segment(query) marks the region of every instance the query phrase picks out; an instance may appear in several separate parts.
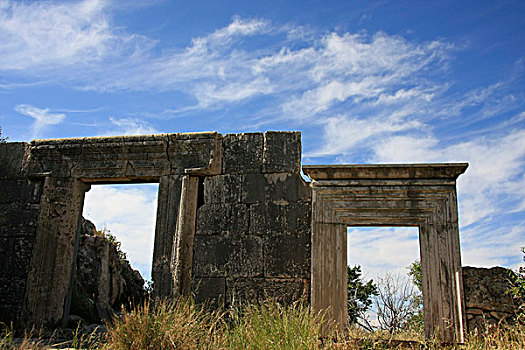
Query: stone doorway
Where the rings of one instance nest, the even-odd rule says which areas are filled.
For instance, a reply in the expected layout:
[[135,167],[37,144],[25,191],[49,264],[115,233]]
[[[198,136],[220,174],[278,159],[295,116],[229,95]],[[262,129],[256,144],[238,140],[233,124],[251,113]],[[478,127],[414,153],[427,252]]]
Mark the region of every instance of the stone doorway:
[[314,310],[325,310],[327,319],[336,323],[341,330],[347,326],[346,283],[346,226],[418,226],[422,267],[425,325],[426,338],[436,337],[445,342],[463,342],[465,325],[465,310],[463,297],[456,189],[456,178],[467,169],[468,164],[417,164],[413,165],[352,165],[330,166],[303,166],[303,172],[312,179],[312,252],[311,299]]
[[192,217],[194,221],[200,176],[211,175],[220,172],[222,135],[215,133],[193,133],[189,134],[168,134],[136,136],[43,140],[35,140],[30,144],[31,161],[30,178],[43,183],[32,261],[27,280],[23,318],[53,325],[66,318],[71,286],[73,266],[80,218],[85,194],[92,184],[159,183],[152,275],[154,282],[154,292],[157,296],[166,297],[188,289],[192,263],[192,248],[185,244],[186,238],[193,233],[185,230],[196,226],[185,222]]

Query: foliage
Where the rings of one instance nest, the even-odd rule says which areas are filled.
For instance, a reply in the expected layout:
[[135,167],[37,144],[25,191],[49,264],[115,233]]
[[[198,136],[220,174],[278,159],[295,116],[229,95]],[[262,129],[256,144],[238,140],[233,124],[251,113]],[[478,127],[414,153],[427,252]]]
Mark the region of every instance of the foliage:
[[118,255],[120,260],[127,260],[127,256],[125,252],[122,250],[121,246],[121,242],[117,240],[116,236],[112,234],[110,230],[105,225],[101,230],[97,230],[96,233],[99,236],[101,236],[105,238],[116,247]]
[[[517,272],[509,271],[509,279],[511,286],[507,292],[512,296],[515,302],[519,307],[520,316],[523,318],[525,311],[525,268],[521,266]],[[521,247],[521,253],[525,254],[525,247]],[[522,261],[525,261],[525,256],[524,256]]]
[[422,281],[422,271],[421,262],[417,260],[407,267],[409,276],[417,289],[413,295],[412,300],[413,307],[415,311],[413,315],[408,322],[408,327],[413,330],[417,332],[424,332],[424,322]]
[[113,324],[108,326],[107,342],[103,349],[202,349],[209,348],[213,327],[213,314],[206,312],[189,300],[179,300],[174,303],[163,302],[153,303],[148,301],[129,312],[125,312],[122,318],[116,319]]
[[318,349],[320,345],[320,332],[321,318],[301,303],[297,303],[290,305],[284,305],[271,301],[265,301],[258,304],[248,306],[243,310],[233,310],[229,315],[230,322],[223,323],[215,348],[223,349]]
[[407,278],[397,275],[386,274],[385,276],[378,278],[378,295],[376,299],[377,317],[380,330],[385,330],[392,334],[393,333],[408,328],[410,319],[416,314],[417,310],[412,302],[414,293],[414,285]]
[[5,143],[8,139],[8,137],[2,137],[2,129],[0,125],[0,143]]
[[372,296],[378,296],[378,290],[372,279],[365,283],[363,281],[361,275],[362,275],[360,266],[357,265],[353,267],[347,266],[348,286],[347,292],[348,298],[348,315],[350,324],[358,324],[366,329],[371,330],[371,327],[366,320],[366,313],[373,304]]
[[12,328],[6,327],[0,335],[0,349],[46,349],[51,347],[47,344],[56,344],[51,348],[62,348],[69,343],[71,348],[94,349],[274,349],[437,349],[448,349],[457,348],[466,350],[483,349],[523,349],[525,342],[525,324],[513,324],[488,325],[482,333],[469,333],[464,344],[460,345],[441,344],[435,340],[423,341],[420,334],[405,330],[393,332],[381,331],[368,332],[360,328],[350,328],[344,337],[335,337],[330,332],[321,338],[320,327],[322,319],[301,303],[285,306],[271,301],[267,301],[242,309],[233,309],[220,312],[207,310],[194,304],[191,300],[181,300],[174,302],[145,303],[131,311],[123,311],[123,315],[107,325],[108,333],[100,339],[92,334],[81,335],[77,328],[71,341],[59,344],[27,332],[23,338],[14,338]]
[[174,303],[162,302],[154,305],[147,303],[125,314],[121,319],[117,319],[113,325],[109,325],[107,343],[105,349],[292,349],[319,349],[320,318],[314,315],[309,308],[300,303],[287,306],[269,301],[247,306],[242,310],[236,308],[222,312],[216,311],[208,311],[189,300],[180,300]]

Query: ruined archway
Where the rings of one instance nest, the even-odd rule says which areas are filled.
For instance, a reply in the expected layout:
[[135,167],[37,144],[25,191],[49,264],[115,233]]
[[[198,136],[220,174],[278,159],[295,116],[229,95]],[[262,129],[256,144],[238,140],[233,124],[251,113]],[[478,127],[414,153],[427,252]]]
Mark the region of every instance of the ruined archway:
[[192,247],[184,244],[194,225],[185,223],[189,218],[194,220],[199,176],[214,174],[221,169],[221,135],[217,133],[191,133],[117,137],[103,137],[32,141],[29,149],[30,153],[28,177],[44,184],[41,193],[35,240],[25,293],[24,319],[55,324],[67,315],[70,297],[73,264],[78,244],[78,226],[85,193],[93,183],[117,183],[146,182],[159,183],[159,189],[152,272],[155,292],[158,296],[168,296],[189,289],[192,260]]
[[348,165],[304,166],[303,171],[313,180],[312,207],[312,254],[311,301],[315,310],[327,310],[327,318],[334,321],[342,328],[346,326],[346,238],[346,226],[418,226],[422,267],[425,326],[426,338],[435,336],[444,341],[463,341],[465,325],[465,320],[459,239],[456,187],[456,178],[467,169],[468,164],[414,164],[410,165]]

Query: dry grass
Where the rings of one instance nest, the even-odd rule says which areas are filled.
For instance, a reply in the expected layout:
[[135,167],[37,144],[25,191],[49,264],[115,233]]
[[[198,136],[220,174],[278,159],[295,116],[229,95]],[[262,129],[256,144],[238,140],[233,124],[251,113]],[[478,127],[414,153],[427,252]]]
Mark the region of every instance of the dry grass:
[[[344,335],[333,333],[324,337],[320,337],[320,327],[321,317],[312,313],[309,308],[300,303],[289,306],[285,306],[269,301],[239,309],[234,309],[221,312],[211,312],[187,300],[182,300],[176,303],[161,302],[156,304],[146,303],[114,320],[113,324],[108,325],[108,332],[102,339],[87,335],[76,335],[70,344],[70,348],[81,349],[110,349],[114,350],[135,349],[269,349],[463,349],[525,349],[525,326],[521,323],[510,325],[487,326],[484,332],[470,334],[465,344],[453,346],[441,344],[435,341],[425,342],[419,332],[399,332],[392,335],[386,332],[366,332],[357,328],[352,328]],[[20,339],[14,339],[12,329],[6,328],[0,338],[0,350],[9,349],[48,349],[47,343],[27,335]]]

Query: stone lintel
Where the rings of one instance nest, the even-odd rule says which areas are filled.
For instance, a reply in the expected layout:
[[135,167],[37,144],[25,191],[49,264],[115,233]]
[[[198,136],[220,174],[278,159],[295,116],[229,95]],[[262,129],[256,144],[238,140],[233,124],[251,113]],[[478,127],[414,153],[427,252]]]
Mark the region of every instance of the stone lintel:
[[447,180],[454,180],[467,169],[469,163],[431,163],[429,164],[371,164],[349,165],[306,165],[302,167],[304,173],[314,181],[333,180],[399,180],[405,179],[416,180],[428,180],[432,179]]
[[132,136],[92,137],[41,140],[33,140],[30,145],[31,157],[31,171],[35,173],[49,172],[54,177],[72,177],[87,182],[157,182],[161,176],[186,173],[194,175],[204,175],[217,174],[221,172],[222,136],[215,132],[202,132],[200,133],[180,133]]

